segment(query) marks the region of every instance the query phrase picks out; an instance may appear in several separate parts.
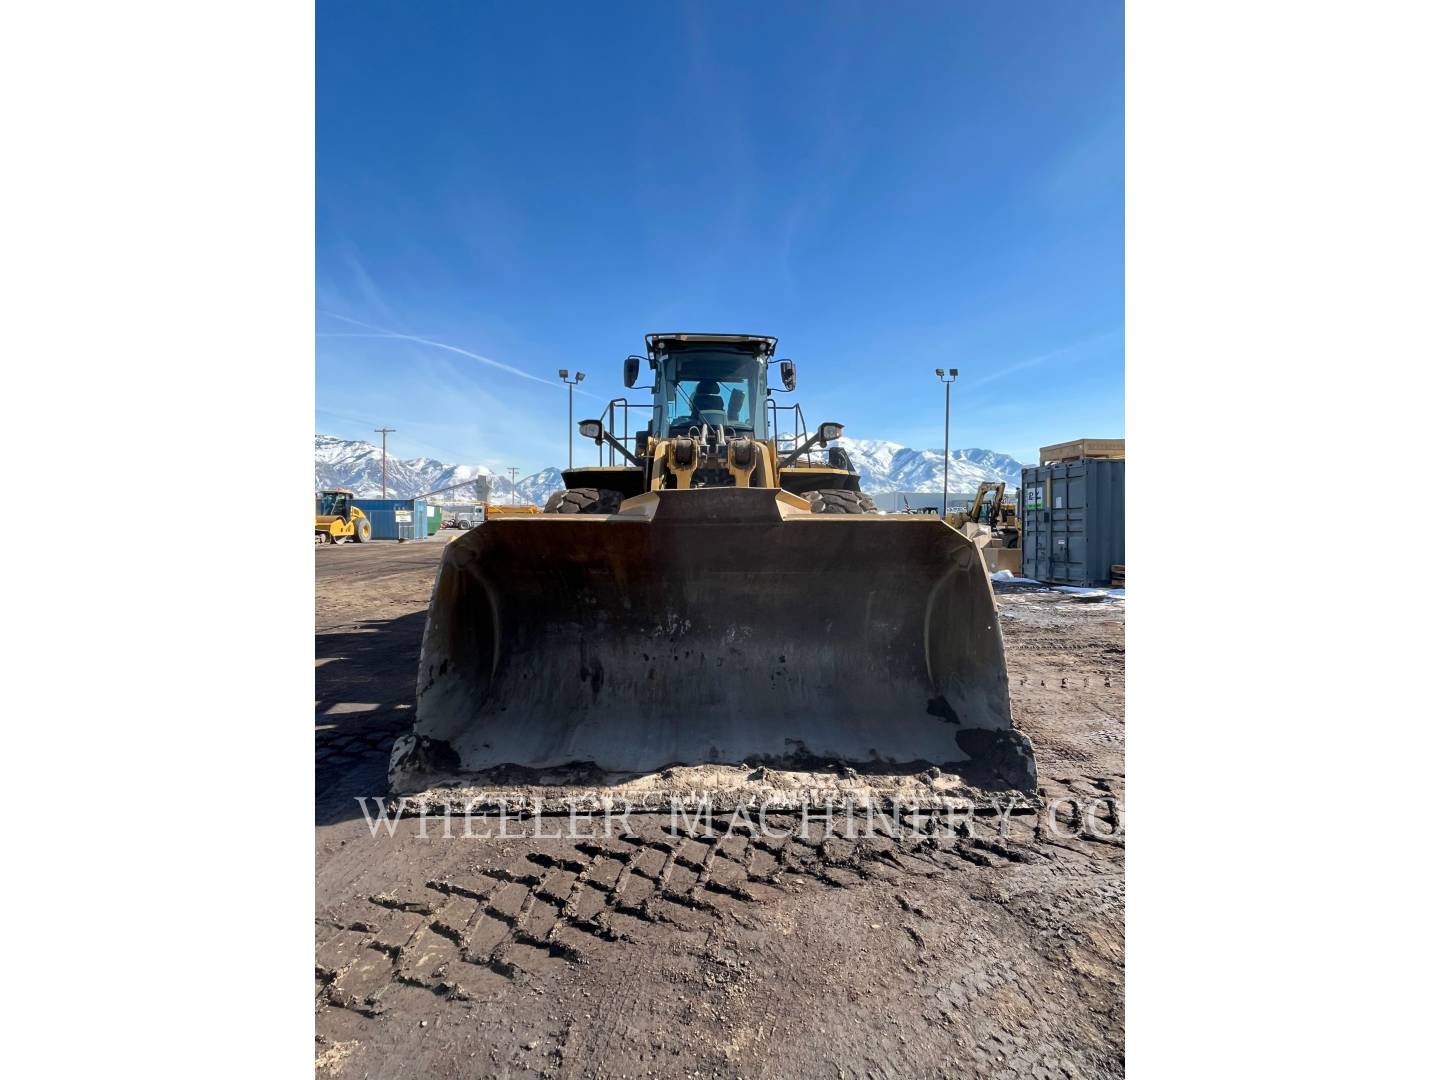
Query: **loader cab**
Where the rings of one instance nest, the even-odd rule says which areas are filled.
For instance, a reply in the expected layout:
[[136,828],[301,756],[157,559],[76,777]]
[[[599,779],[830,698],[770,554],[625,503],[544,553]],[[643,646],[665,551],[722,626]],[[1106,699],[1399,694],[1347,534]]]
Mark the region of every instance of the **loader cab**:
[[722,427],[730,434],[768,438],[765,403],[768,392],[767,375],[776,339],[743,335],[652,334],[646,337],[650,363],[655,376],[654,411],[649,431],[658,437],[683,435],[706,426],[712,430]]

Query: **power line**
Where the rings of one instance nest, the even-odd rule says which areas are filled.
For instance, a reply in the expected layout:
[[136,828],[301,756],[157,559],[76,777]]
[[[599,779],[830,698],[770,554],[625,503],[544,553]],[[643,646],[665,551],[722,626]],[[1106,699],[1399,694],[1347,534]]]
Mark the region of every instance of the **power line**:
[[388,433],[393,433],[397,430],[384,427],[373,430],[377,433],[382,433],[382,499],[388,498],[387,477],[387,439]]

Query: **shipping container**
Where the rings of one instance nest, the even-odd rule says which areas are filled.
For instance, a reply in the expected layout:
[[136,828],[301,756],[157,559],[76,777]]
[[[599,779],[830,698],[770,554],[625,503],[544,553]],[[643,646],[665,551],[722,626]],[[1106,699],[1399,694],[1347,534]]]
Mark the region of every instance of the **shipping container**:
[[425,500],[403,499],[358,499],[353,503],[371,520],[373,540],[406,540],[423,539],[428,535],[425,522],[427,514]]
[[1020,508],[1023,518],[1023,575],[1048,583],[1084,586],[1109,585],[1113,564],[1124,564],[1124,488],[1125,460],[1084,459],[1023,469]]

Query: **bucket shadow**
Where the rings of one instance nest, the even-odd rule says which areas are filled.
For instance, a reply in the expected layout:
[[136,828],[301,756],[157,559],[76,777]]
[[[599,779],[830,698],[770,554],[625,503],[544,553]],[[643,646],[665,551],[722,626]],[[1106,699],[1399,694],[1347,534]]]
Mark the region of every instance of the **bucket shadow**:
[[391,620],[369,621],[340,633],[317,634],[315,641],[315,804],[317,825],[334,824],[361,816],[359,799],[386,796],[386,772],[394,740],[413,725],[417,668],[426,614],[420,610]]

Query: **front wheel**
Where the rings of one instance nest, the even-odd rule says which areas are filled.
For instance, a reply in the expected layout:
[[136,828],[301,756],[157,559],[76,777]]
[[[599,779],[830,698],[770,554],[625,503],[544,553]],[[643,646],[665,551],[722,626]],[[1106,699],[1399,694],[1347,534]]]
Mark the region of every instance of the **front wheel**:
[[829,514],[865,514],[878,512],[875,504],[869,496],[861,492],[839,489],[822,489],[805,493],[804,497],[810,502],[812,513]]
[[623,500],[621,493],[608,489],[583,488],[559,491],[550,496],[543,513],[552,514],[612,514],[618,512],[620,504]]

